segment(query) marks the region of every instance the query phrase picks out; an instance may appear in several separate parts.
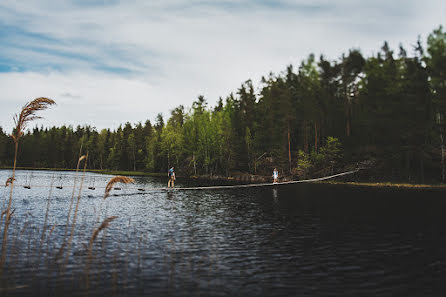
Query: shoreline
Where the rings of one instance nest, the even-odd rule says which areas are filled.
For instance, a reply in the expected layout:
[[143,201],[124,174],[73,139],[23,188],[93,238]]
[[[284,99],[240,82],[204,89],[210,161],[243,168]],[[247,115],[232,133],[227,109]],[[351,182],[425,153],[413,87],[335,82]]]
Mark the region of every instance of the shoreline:
[[[94,173],[110,175],[136,176],[149,176],[164,177],[165,175],[166,174],[158,173],[154,173],[138,171],[118,171],[103,169],[86,169],[85,171]],[[16,170],[25,170],[48,171],[68,171],[75,172],[76,170],[77,169],[59,168],[43,168],[23,167],[16,167]],[[2,166],[0,170],[10,170],[14,169],[12,167]],[[79,169],[79,172],[83,171],[82,169]]]
[[442,189],[446,190],[446,184],[416,184],[404,183],[382,182],[349,182],[327,181],[321,181],[323,182],[318,182],[320,183],[338,185],[336,184],[342,185],[346,185],[360,187],[373,187],[390,188],[413,189]]
[[[331,180],[318,181],[308,182],[309,183],[328,184],[335,185],[345,185],[359,187],[374,187],[387,188],[410,189],[439,189],[446,190],[446,184],[414,184],[402,182],[365,182],[343,181],[336,181],[336,177]],[[196,179],[211,180],[217,181],[219,180],[229,182],[246,182],[257,183],[272,182],[272,177],[267,176],[245,175],[238,175],[234,176],[227,177],[217,176],[191,176],[190,178]],[[285,177],[280,179],[281,182],[286,181],[292,181],[292,179],[288,177]]]
[[[373,187],[390,188],[413,189],[446,189],[446,184],[417,184],[401,182],[361,182],[345,181],[328,180],[324,181],[311,182],[313,183],[354,186],[359,187]],[[246,174],[238,174],[240,175],[229,176],[229,177],[218,175],[179,176],[177,177],[197,180],[231,182],[236,183],[259,183],[272,182],[272,178],[269,176],[254,175]],[[118,171],[102,169],[88,169],[85,171],[94,173],[112,175],[135,176],[165,177],[165,174],[161,173],[156,173],[137,171]],[[22,167],[17,167],[16,170],[56,171],[76,171],[75,169],[59,168],[44,168]],[[12,170],[12,167],[2,166],[0,170]],[[280,181],[291,181],[290,177],[283,177]]]

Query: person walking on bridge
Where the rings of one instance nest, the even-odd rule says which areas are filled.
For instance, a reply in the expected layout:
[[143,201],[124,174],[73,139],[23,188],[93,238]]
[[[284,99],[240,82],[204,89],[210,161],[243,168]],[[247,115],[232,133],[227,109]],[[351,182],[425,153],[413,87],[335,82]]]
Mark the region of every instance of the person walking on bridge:
[[168,183],[168,188],[174,188],[175,174],[174,167],[172,166],[168,171],[168,176],[169,178]]
[[278,168],[274,168],[272,178],[273,176],[273,183],[276,184],[278,183],[279,177],[279,173],[277,169]]

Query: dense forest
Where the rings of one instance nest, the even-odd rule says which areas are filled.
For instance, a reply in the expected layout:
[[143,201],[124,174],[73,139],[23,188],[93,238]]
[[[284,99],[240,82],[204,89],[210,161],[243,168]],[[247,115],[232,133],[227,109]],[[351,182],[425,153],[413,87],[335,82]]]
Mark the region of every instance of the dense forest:
[[[369,168],[367,178],[382,180],[396,180],[414,182],[445,182],[443,139],[446,107],[446,34],[441,26],[428,36],[426,50],[421,40],[417,41],[409,53],[401,46],[395,51],[385,42],[375,55],[365,58],[358,49],[352,49],[335,61],[329,61],[323,55],[318,58],[311,54],[297,69],[290,64],[280,75],[271,73],[263,78],[256,88],[250,79],[243,83],[237,91],[220,100],[212,108],[201,95],[187,108],[180,106],[172,110],[167,120],[160,113],[153,123],[148,120],[144,123],[127,123],[115,130],[106,129],[99,131],[90,126],[39,128],[30,129],[20,140],[18,166],[32,167],[75,168],[80,149],[89,153],[88,168],[101,169],[165,172],[171,164],[182,175],[231,175],[239,173],[269,174],[275,166],[285,175],[304,177],[338,172],[360,164]],[[14,146],[11,138],[0,127],[0,166],[11,166],[13,161]]]

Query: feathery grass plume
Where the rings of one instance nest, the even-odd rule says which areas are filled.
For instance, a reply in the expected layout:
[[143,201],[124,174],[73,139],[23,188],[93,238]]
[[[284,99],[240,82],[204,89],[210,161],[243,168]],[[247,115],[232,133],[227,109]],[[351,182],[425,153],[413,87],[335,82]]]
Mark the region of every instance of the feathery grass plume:
[[117,218],[119,218],[116,216],[112,216],[103,220],[102,224],[99,227],[94,230],[92,235],[89,241],[88,248],[88,258],[85,270],[86,283],[86,287],[88,291],[89,285],[89,269],[91,264],[92,258],[92,254],[93,244],[100,232],[109,226],[110,222],[111,222]]
[[13,139],[15,147],[14,162],[11,180],[10,195],[6,212],[6,216],[4,224],[2,242],[1,252],[0,267],[0,276],[3,272],[3,266],[6,259],[6,251],[8,235],[8,230],[10,223],[11,213],[10,215],[12,202],[16,165],[17,163],[18,145],[19,141],[24,132],[27,125],[29,122],[42,117],[35,115],[39,111],[44,110],[50,106],[55,104],[55,101],[51,99],[43,97],[39,97],[28,103],[23,107],[19,115],[14,115],[15,129],[11,137]]
[[103,199],[105,200],[109,196],[114,184],[119,182],[122,183],[126,184],[135,182],[134,181],[134,179],[128,177],[122,176],[116,176],[111,179],[110,180],[106,186],[106,187]]
[[95,229],[90,239],[88,247],[89,251],[91,251],[92,247],[93,244],[97,237],[101,231],[109,226],[110,222],[119,217],[116,216],[113,216],[106,218],[99,227]]
[[12,177],[9,177],[6,182],[5,185],[5,187],[8,187],[11,183],[12,185],[13,181],[17,180],[16,179]]
[[42,117],[36,115],[36,112],[44,110],[50,106],[56,104],[54,100],[47,98],[43,97],[39,97],[30,102],[23,106],[22,110],[18,116],[17,113],[14,117],[15,126],[15,136],[13,133],[11,136],[16,144],[23,134],[26,127],[28,123],[36,119],[41,119]]

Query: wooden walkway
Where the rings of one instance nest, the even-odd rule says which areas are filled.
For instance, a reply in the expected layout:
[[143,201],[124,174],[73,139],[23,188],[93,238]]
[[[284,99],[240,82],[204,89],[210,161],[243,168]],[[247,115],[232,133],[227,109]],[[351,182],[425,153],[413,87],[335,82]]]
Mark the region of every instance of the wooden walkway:
[[[349,171],[345,172],[323,177],[310,179],[281,182],[275,183],[254,183],[250,184],[228,185],[205,186],[193,187],[178,187],[174,188],[160,187],[154,188],[156,187],[134,187],[123,185],[123,189],[130,190],[130,189],[142,192],[149,191],[188,191],[209,190],[232,189],[243,188],[266,187],[280,186],[285,185],[301,183],[305,183],[322,181],[338,177],[352,174],[357,172],[361,169],[356,169]],[[39,188],[50,188],[50,186],[40,185],[14,185],[18,186],[30,188],[34,187]],[[95,186],[94,189],[105,189],[105,186]],[[65,188],[72,188],[74,185],[62,186]],[[120,187],[114,187],[115,190],[120,190]]]

